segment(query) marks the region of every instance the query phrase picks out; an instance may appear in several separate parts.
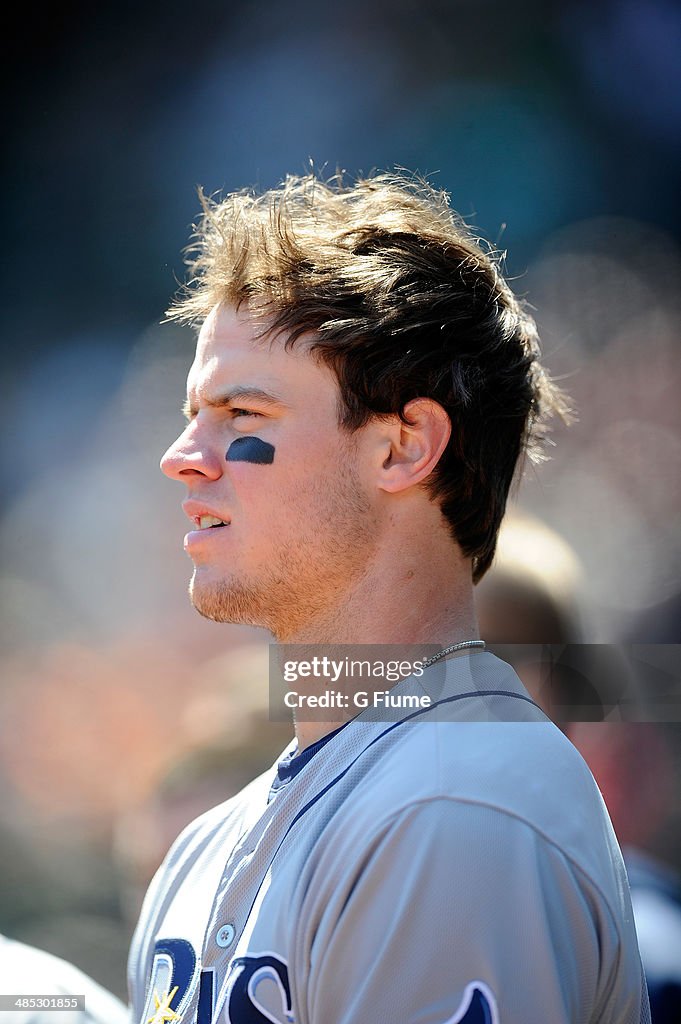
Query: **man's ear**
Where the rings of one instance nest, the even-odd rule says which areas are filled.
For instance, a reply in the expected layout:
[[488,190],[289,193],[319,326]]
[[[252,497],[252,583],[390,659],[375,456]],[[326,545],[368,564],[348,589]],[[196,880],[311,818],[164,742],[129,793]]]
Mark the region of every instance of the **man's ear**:
[[431,399],[417,398],[406,404],[404,410],[404,423],[398,416],[386,424],[386,431],[383,440],[388,450],[380,470],[379,488],[389,493],[397,493],[418,484],[428,476],[435,467],[449,440],[452,428],[449,416],[440,404]]

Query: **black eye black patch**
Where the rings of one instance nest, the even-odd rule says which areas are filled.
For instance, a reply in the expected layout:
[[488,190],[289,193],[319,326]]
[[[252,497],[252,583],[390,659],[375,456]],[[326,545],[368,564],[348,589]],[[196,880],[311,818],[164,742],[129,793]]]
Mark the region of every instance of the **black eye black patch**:
[[226,453],[226,461],[241,461],[258,464],[271,464],[274,458],[275,450],[274,446],[254,436],[237,437],[230,445]]

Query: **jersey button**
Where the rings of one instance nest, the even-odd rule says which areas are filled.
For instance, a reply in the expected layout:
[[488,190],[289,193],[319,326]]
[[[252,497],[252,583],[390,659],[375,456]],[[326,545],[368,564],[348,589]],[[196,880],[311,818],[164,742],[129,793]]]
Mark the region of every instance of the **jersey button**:
[[222,948],[226,948],[230,946],[234,940],[235,936],[235,929],[231,922],[220,927],[217,933],[216,938],[217,945]]

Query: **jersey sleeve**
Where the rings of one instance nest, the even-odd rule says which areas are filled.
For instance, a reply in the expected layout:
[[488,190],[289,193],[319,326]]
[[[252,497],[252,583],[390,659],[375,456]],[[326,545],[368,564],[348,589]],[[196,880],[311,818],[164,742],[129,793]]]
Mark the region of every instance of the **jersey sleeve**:
[[325,851],[305,887],[291,988],[301,1024],[523,1024],[534,1020],[560,1024],[596,1020],[604,1024],[640,1024],[644,1017],[640,962],[635,942],[623,945],[614,918],[599,892],[555,846],[523,821],[497,809],[437,797],[405,809],[364,841],[359,859],[353,836]]

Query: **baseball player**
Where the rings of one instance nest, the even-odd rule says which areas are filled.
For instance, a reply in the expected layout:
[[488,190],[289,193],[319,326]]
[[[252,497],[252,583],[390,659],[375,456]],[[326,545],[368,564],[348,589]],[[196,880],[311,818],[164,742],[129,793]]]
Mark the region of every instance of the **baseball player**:
[[177,839],[149,889],[129,957],[129,985],[134,1022],[204,1024],[539,1024],[640,1024],[650,1018],[622,859],[600,793],[579,754],[534,704],[511,669],[483,649],[473,609],[473,586],[490,566],[511,480],[520,456],[537,454],[542,422],[566,402],[541,368],[534,324],[502,278],[495,260],[449,209],[447,197],[399,176],[380,175],[348,186],[304,176],[260,196],[240,193],[204,203],[189,287],[173,314],[201,325],[188,383],[185,430],[164,456],[162,469],[187,488],[185,549],[194,564],[190,592],[196,610],[215,621],[264,625],[287,651],[325,652],[327,645],[412,645],[433,650],[381,699],[393,698],[391,714],[363,705],[346,685],[320,721],[296,700],[296,739],[276,764],[237,796],[199,818]]

